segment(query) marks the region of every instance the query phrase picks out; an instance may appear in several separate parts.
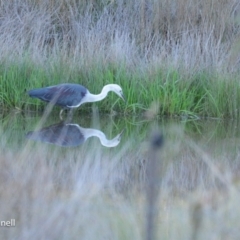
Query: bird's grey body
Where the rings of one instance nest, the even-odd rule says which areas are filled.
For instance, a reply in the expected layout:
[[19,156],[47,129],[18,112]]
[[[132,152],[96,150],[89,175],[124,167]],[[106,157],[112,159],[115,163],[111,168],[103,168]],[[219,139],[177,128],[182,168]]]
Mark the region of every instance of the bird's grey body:
[[86,95],[88,91],[84,86],[78,84],[74,84],[64,83],[66,84],[61,84],[53,86],[35,89],[28,91],[29,96],[35,98],[37,98],[43,101],[53,103],[51,104],[57,105],[63,108],[74,108],[80,106],[81,103],[83,103],[83,100]]

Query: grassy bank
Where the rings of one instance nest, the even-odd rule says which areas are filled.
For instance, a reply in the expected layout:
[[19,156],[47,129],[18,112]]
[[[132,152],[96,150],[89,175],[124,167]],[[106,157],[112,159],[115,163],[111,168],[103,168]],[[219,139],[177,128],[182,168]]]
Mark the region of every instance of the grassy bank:
[[[106,67],[95,66],[91,69],[73,68],[59,63],[49,67],[39,67],[28,62],[0,66],[0,104],[2,109],[7,110],[15,108],[24,111],[29,111],[42,110],[46,107],[46,103],[41,102],[40,100],[32,99],[27,95],[26,90],[67,82],[75,83],[79,83],[85,86],[93,93],[99,93],[104,85],[110,83],[116,83],[122,86],[126,99],[126,104],[122,101],[112,92],[107,98],[102,101],[95,104],[101,112],[111,112],[111,110],[124,114],[137,114],[142,113],[148,109],[154,101],[156,106],[155,112],[163,116],[202,117],[235,118],[239,118],[240,88],[237,76],[230,75],[222,76],[218,73],[198,72],[188,75],[180,71],[168,68],[153,70],[152,71],[146,70],[142,72],[138,69],[131,73],[125,65],[119,67],[110,65]],[[81,106],[78,111],[83,112],[88,112],[92,111],[92,104],[88,103]]]
[[[0,57],[0,100],[1,108],[6,109],[17,108],[21,110],[43,110],[44,104],[28,98],[24,90],[66,82],[74,82],[83,84],[95,93],[99,92],[104,84],[115,82],[122,86],[127,99],[126,106],[112,94],[98,105],[101,110],[107,112],[111,110],[127,114],[139,113],[145,110],[155,101],[159,115],[173,116],[177,115],[192,116],[237,118],[239,114],[238,108],[240,99],[239,94],[238,74],[240,65],[239,58],[239,15],[239,2],[235,0],[221,1],[214,0],[198,2],[189,0],[173,1],[153,1],[149,0],[139,1],[97,1],[75,1],[69,0],[55,1],[35,0],[31,2],[27,1],[0,1],[0,14],[1,18],[0,31]],[[89,111],[90,104],[81,107],[82,111]]]

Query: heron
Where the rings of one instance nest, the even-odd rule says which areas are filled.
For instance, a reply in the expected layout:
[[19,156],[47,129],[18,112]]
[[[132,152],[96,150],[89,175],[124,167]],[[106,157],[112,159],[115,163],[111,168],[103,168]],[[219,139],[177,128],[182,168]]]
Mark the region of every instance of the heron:
[[125,101],[122,89],[119,85],[115,84],[109,84],[104,86],[100,94],[91,94],[87,88],[79,84],[64,83],[60,84],[41,88],[33,89],[27,92],[29,96],[33,98],[37,98],[43,101],[51,103],[51,104],[60,106],[62,108],[59,115],[62,119],[62,114],[65,109],[70,109],[72,114],[72,109],[77,108],[84,103],[91,102],[95,102],[100,101],[106,97],[110,91],[114,92],[121,98]]

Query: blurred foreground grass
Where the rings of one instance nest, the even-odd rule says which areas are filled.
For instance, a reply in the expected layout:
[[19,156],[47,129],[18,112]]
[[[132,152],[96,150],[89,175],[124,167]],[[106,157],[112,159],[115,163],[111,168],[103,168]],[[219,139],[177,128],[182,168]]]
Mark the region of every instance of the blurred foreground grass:
[[[76,148],[60,151],[47,145],[27,142],[21,150],[13,151],[1,144],[0,171],[0,193],[1,199],[0,212],[1,220],[16,219],[16,227],[1,227],[0,235],[1,239],[120,239],[144,239],[146,216],[146,196],[145,185],[149,179],[149,175],[146,171],[147,164],[152,161],[152,152],[148,138],[137,146],[134,139],[127,141],[118,149],[106,151],[93,143],[87,148]],[[158,163],[162,166],[160,174],[156,176],[155,183],[160,192],[156,202],[156,215],[158,211],[156,230],[157,239],[240,239],[239,225],[240,212],[239,205],[240,192],[239,157],[237,153],[233,155],[217,155],[217,159],[205,145],[198,144],[183,132],[181,128],[173,126],[164,132],[165,146],[156,154]]]

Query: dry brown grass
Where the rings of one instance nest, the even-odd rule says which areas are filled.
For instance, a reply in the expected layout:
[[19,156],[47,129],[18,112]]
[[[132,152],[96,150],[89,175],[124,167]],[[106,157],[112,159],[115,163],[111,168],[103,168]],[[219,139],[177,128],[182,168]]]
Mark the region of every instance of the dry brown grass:
[[239,54],[235,53],[239,46],[239,2],[235,0],[205,0],[200,2],[191,0],[171,1],[167,0],[161,1],[146,0],[126,2],[122,0],[114,1],[76,1],[72,0],[52,1],[39,0],[31,1],[0,1],[0,17],[1,15],[0,27],[1,35],[0,39],[2,60],[12,60],[17,58],[20,62],[22,56],[27,56],[38,64],[50,60],[61,61],[70,66],[80,66],[91,67],[94,63],[103,66],[107,64],[125,64],[131,67],[158,67],[167,66],[182,67],[188,70],[208,69],[222,71],[236,71],[239,61]]

